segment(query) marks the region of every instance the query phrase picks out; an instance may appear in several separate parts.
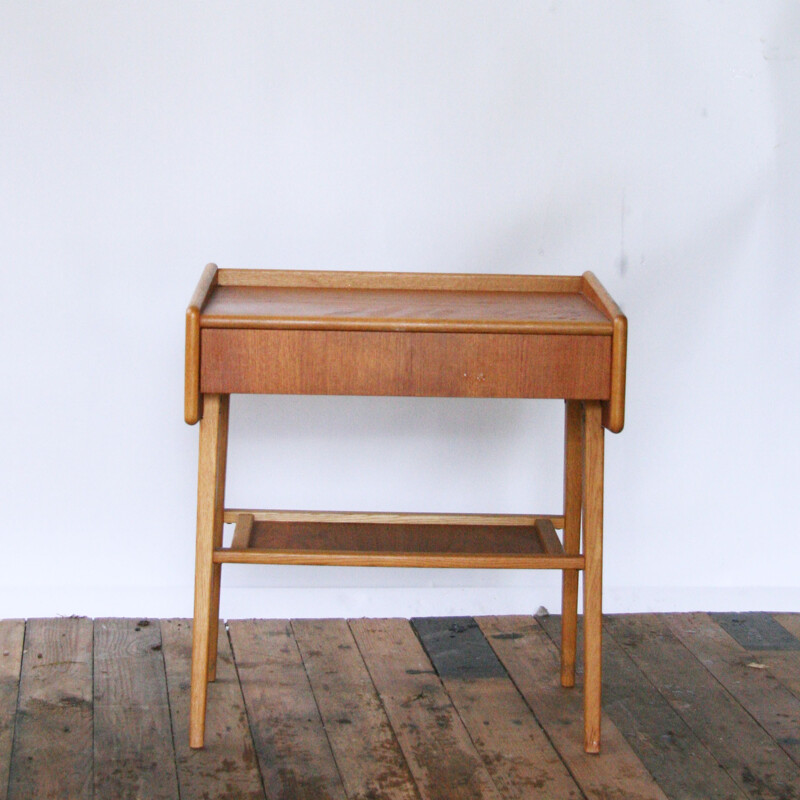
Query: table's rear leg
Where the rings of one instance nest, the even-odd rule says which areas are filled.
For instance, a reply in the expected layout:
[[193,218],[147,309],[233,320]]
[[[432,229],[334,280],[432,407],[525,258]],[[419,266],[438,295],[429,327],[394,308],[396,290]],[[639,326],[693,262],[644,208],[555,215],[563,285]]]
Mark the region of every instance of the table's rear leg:
[[[570,555],[580,553],[583,458],[583,407],[580,401],[567,400],[565,415],[564,496],[564,553]],[[562,570],[562,622],[561,645],[561,682],[563,687],[573,687],[575,680],[575,663],[577,636],[577,618],[579,570]]]
[[[220,395],[219,425],[215,493],[216,502],[215,507],[213,548],[222,547],[225,489],[228,439],[229,395]],[[212,590],[209,629],[208,652],[208,681],[213,682],[216,677],[216,666],[217,660],[221,575],[221,564],[212,564]]]
[[602,645],[602,555],[603,509],[604,433],[602,425],[602,407],[599,401],[584,402],[585,413],[584,424],[584,457],[583,522],[585,565],[584,576],[584,714],[585,735],[584,747],[587,753],[598,753],[600,749],[601,717]]
[[[227,422],[228,396],[208,394],[203,397],[203,415],[200,421],[195,589],[190,710],[190,747],[197,748],[203,747],[210,647],[211,643],[212,617],[219,614],[213,610],[214,601],[218,602],[218,583],[215,591],[213,555],[214,542],[221,536],[223,499],[221,489],[224,484],[225,446],[227,442]],[[220,465],[223,473],[220,479]],[[216,638],[212,644],[216,648]]]

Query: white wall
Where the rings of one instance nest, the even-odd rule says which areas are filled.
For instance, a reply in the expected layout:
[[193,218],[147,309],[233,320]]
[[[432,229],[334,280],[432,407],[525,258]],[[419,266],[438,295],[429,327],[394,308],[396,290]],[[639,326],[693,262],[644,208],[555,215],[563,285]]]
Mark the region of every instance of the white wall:
[[[800,203],[800,6],[793,2],[476,2],[24,3],[0,4],[0,234],[3,262],[0,502],[4,551],[0,617],[63,614],[190,615],[197,431],[182,424],[183,312],[205,262],[235,267],[571,273],[593,268],[630,317],[628,420],[623,434],[607,437],[606,606],[608,610],[799,608],[796,476],[800,358],[797,216]],[[560,506],[562,404],[449,400],[235,397],[233,404],[228,504],[282,507],[547,512]],[[223,613],[230,616],[500,613],[558,607],[557,573],[356,570],[226,567]]]

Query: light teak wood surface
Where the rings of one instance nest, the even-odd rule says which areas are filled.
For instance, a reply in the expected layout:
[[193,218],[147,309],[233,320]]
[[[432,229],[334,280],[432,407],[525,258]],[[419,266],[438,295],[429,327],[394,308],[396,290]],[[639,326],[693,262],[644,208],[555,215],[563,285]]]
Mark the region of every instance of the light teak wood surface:
[[590,753],[597,753],[600,749],[601,723],[602,631],[602,556],[603,534],[603,487],[604,453],[603,429],[600,422],[602,411],[600,403],[586,403],[584,409],[584,479],[583,483],[584,573],[584,700],[585,750]]
[[215,563],[307,564],[314,565],[519,568],[562,568],[581,569],[585,561],[581,555],[566,556],[551,520],[544,517],[536,519],[529,525],[490,524],[446,522],[446,517],[438,516],[439,522],[402,522],[390,515],[374,515],[374,520],[357,522],[345,518],[340,521],[298,520],[254,521],[254,514],[242,513],[238,517],[231,547],[215,547],[213,558]]
[[186,313],[185,375],[185,406],[184,411],[185,421],[189,424],[194,424],[199,421],[201,414],[201,399],[199,390],[200,378],[200,324],[201,310],[207,301],[212,289],[216,286],[218,269],[215,264],[208,264],[204,271],[192,297]]
[[[186,312],[186,422],[201,422],[190,736],[191,747],[203,747],[207,683],[215,678],[221,564],[226,563],[431,567],[550,568],[563,570],[562,686],[575,684],[578,572],[584,569],[584,748],[592,754],[600,750],[602,611],[603,431],[623,429],[627,320],[595,276],[535,276],[221,270],[207,266]],[[233,393],[363,395],[499,398],[562,398],[566,401],[564,510],[562,515],[373,514],[362,512],[298,512],[224,508],[229,396]],[[223,547],[222,522],[237,523],[231,546]]]
[[310,329],[432,331],[503,331],[540,333],[555,332],[608,334],[613,329],[603,312],[580,292],[483,291],[460,289],[404,289],[398,288],[366,289],[287,287],[217,286],[204,307],[202,324],[206,327],[227,328],[275,328]]
[[264,330],[204,328],[201,333],[202,361],[200,372],[200,390],[204,393],[242,393],[379,396],[549,398],[605,399],[610,396],[611,337],[543,334],[419,332],[315,330]]
[[[583,458],[583,408],[581,403],[574,401],[566,401],[565,420],[564,485],[564,550],[567,555],[580,553],[581,533]],[[563,687],[573,687],[575,682],[575,668],[579,574],[577,570],[563,570],[562,575],[562,630],[561,653],[561,682]]]
[[202,747],[204,739],[204,725],[207,696],[207,681],[214,676],[216,660],[216,635],[218,623],[219,584],[220,576],[219,566],[213,562],[213,549],[221,545],[222,533],[227,433],[229,400],[228,396],[209,395],[204,398],[204,415],[201,421],[199,463],[194,615],[191,692],[191,710],[190,743],[192,747]]
[[[220,270],[212,264],[207,265],[187,310],[185,418],[192,425],[202,416],[202,392],[225,394],[237,392],[492,397],[556,397],[603,400],[605,427],[617,433],[624,423],[625,372],[627,320],[592,272],[577,276],[482,275],[244,270]],[[420,333],[416,338],[397,334]]]

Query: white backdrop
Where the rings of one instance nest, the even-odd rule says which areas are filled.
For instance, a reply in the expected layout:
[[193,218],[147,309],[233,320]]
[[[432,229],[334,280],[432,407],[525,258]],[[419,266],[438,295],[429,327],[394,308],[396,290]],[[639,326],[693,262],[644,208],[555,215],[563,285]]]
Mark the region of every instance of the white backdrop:
[[[3,249],[1,517],[3,553],[0,617],[63,614],[187,615],[191,613],[197,430],[182,423],[183,313],[205,262],[234,267],[564,273],[593,269],[627,313],[630,324],[627,428],[607,438],[606,610],[799,608],[797,518],[800,256],[800,6],[793,2],[474,2],[26,3],[0,4],[0,241]],[[299,508],[484,511],[554,511],[561,505],[561,404],[446,400],[235,397],[232,406],[228,504]],[[554,573],[231,567],[224,572],[223,613],[229,616],[333,616],[532,612],[540,605],[558,607],[560,578]]]

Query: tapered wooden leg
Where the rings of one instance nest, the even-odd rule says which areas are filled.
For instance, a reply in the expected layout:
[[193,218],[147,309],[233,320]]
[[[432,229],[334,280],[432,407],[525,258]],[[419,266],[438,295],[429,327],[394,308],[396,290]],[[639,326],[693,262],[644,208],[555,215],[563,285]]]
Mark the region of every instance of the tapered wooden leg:
[[227,420],[227,396],[206,394],[203,399],[203,415],[200,421],[200,430],[195,585],[190,711],[190,747],[199,748],[203,746],[204,736],[212,610],[214,591],[213,565],[212,561],[214,542],[222,525],[221,502],[218,496],[220,481],[218,473],[221,459],[224,463],[222,446],[227,438],[222,434]]
[[[229,407],[229,395],[220,395],[219,425],[215,493],[216,500],[214,522],[214,534],[213,547],[217,548],[222,546],[225,489],[227,454]],[[208,681],[213,682],[216,677],[216,665],[217,659],[221,574],[221,564],[212,564],[212,588],[208,648]]]
[[599,401],[584,402],[584,453],[583,522],[585,562],[584,579],[584,718],[585,733],[584,748],[587,753],[596,753],[600,752],[601,722],[602,643],[602,555],[603,509],[604,433],[602,425],[602,410]]
[[[565,416],[564,497],[564,552],[571,555],[580,553],[583,459],[583,407],[581,402],[567,400]],[[577,639],[577,618],[579,570],[563,570],[562,577],[561,686],[572,687],[575,681],[575,662]]]

